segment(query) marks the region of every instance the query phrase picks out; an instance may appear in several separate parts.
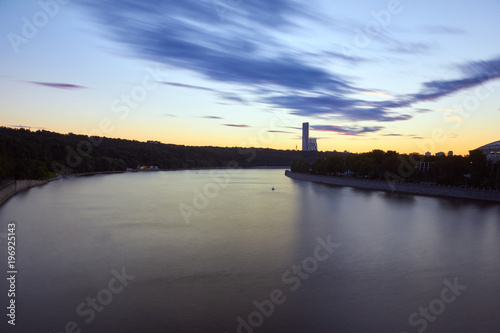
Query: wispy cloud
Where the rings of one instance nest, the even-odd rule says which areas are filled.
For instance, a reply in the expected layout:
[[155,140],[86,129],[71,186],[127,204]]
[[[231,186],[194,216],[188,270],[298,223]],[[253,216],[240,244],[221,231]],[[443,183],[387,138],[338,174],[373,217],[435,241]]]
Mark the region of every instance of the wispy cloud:
[[426,82],[423,84],[423,88],[417,94],[410,95],[412,102],[427,101],[433,101],[445,96],[447,96],[462,90],[468,89],[496,79],[500,78],[500,56],[486,61],[474,61],[458,66],[461,71],[464,75],[463,78],[451,80],[438,80]]
[[316,56],[321,56],[325,58],[332,58],[336,60],[338,59],[343,60],[349,63],[354,64],[372,61],[370,59],[359,56],[352,55],[348,55],[344,53],[333,51],[327,51],[321,54],[313,54]]
[[377,132],[383,129],[383,127],[379,126],[364,127],[356,126],[346,126],[340,127],[342,126],[324,125],[316,125],[311,128],[316,131],[322,131],[339,133],[345,135],[359,135],[361,134]]
[[[500,77],[500,58],[463,64],[459,69],[464,77],[454,80],[434,80],[423,83],[421,89],[415,93],[398,95],[358,86],[355,79],[335,71],[333,66],[320,66],[324,58],[360,63],[368,60],[358,56],[345,55],[334,50],[305,51],[301,46],[285,43],[277,37],[277,33],[303,32],[304,26],[298,22],[312,21],[311,11],[306,2],[290,0],[258,1],[246,1],[220,19],[211,0],[188,1],[166,0],[160,2],[155,0],[144,0],[140,2],[133,0],[81,0],[99,19],[110,37],[128,46],[135,56],[193,72],[205,79],[218,83],[229,84],[243,94],[217,91],[211,88],[173,82],[163,82],[167,85],[212,92],[230,102],[248,104],[249,100],[288,110],[291,114],[309,117],[327,117],[355,122],[365,121],[388,122],[411,120],[414,113],[421,113],[424,109],[408,110],[415,103],[434,100]],[[422,41],[399,41],[386,32],[381,32],[374,41],[381,43],[389,50],[402,55],[429,53],[437,49],[439,45]],[[462,30],[443,26],[427,26],[427,30],[447,34],[460,34]],[[368,91],[386,100],[375,101],[352,97]],[[352,32],[353,23],[341,23],[340,29]]]
[[246,128],[250,127],[250,126],[242,124],[223,124],[223,126],[233,127],[242,128]]
[[200,118],[211,119],[224,119],[224,118],[217,116],[200,116]]
[[278,130],[269,130],[266,132],[273,133],[285,133],[289,134],[293,132]]
[[443,26],[441,25],[430,25],[422,27],[422,30],[427,33],[435,34],[452,35],[460,35],[465,34],[465,31],[462,29],[454,27]]
[[437,49],[439,47],[436,45],[427,43],[419,42],[406,42],[404,43],[400,42],[388,49],[392,52],[407,54],[422,54],[429,53]]
[[415,110],[414,108],[415,112],[420,113],[425,113],[432,112],[433,110],[425,108],[415,108]]
[[375,90],[360,90],[359,92],[363,94],[371,95],[380,97],[389,98],[394,98],[394,95],[390,94],[391,93]]
[[391,133],[385,133],[387,134],[382,134],[382,136],[395,137],[406,137],[411,139],[422,138],[421,136],[418,136],[414,134],[409,134]]
[[409,104],[405,101],[381,101],[375,102],[356,99],[340,95],[326,94],[327,93],[314,96],[288,95],[267,98],[268,103],[291,110],[292,114],[304,116],[331,115],[336,115],[344,119],[355,121],[364,121],[371,120],[385,122],[404,120],[410,119],[412,115],[406,114],[400,114],[392,112],[391,108]]
[[176,87],[193,89],[207,91],[213,92],[217,90],[215,90],[210,88],[192,85],[185,84],[173,82],[161,82],[162,84],[171,86]]
[[29,81],[27,82],[31,83],[48,87],[52,88],[63,89],[82,89],[87,87],[73,84],[61,83],[57,83],[41,82],[33,81]]
[[247,104],[247,101],[243,98],[235,94],[229,93],[220,93],[219,96],[224,99],[227,100],[244,104]]

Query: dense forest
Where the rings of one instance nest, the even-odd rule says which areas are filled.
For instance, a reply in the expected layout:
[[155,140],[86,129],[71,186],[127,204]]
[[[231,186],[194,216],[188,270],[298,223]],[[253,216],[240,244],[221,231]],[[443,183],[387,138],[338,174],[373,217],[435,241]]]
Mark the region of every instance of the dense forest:
[[156,166],[162,170],[207,168],[274,166],[289,166],[294,159],[301,159],[312,162],[318,158],[328,156],[324,152],[305,152],[290,150],[279,150],[259,148],[248,148],[196,147],[168,144],[140,142],[136,141],[70,134],[62,134],[46,131],[32,131],[24,129],[16,129],[0,127],[0,180],[11,179],[46,179],[61,174],[83,173],[109,171],[123,171],[129,168],[135,169],[141,166]]
[[500,189],[500,162],[492,163],[481,151],[473,151],[467,156],[425,156],[417,154],[400,154],[394,151],[375,150],[362,154],[331,152],[305,152],[293,150],[279,150],[263,148],[215,147],[208,146],[200,147],[144,142],[41,131],[0,127],[0,181],[11,179],[47,179],[62,174],[85,173],[109,171],[124,171],[129,168],[134,169],[143,166],[155,166],[163,170],[239,167],[276,166],[291,166],[292,171],[315,174],[406,182],[433,183],[445,185],[487,187]]
[[471,151],[469,156],[427,156],[416,154],[400,154],[394,151],[373,150],[367,153],[358,154],[346,153],[332,153],[328,156],[319,158],[312,163],[302,159],[294,160],[291,166],[291,171],[306,173],[335,176],[403,182],[426,183],[435,183],[443,185],[484,187],[485,188],[500,189],[500,161],[495,163],[487,160],[486,156],[479,150]]

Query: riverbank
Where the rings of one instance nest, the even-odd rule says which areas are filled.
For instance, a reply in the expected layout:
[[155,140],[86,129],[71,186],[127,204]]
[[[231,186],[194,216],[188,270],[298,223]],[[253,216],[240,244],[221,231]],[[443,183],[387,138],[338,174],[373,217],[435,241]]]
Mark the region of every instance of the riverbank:
[[43,185],[49,182],[49,180],[16,180],[18,181],[13,181],[0,187],[0,206],[7,200],[14,195],[22,191],[38,186]]
[[341,186],[346,186],[374,190],[378,190],[390,192],[397,192],[422,195],[448,197],[500,202],[500,191],[466,188],[451,187],[443,186],[393,182],[374,180],[366,180],[350,178],[306,174],[293,172],[286,170],[285,175],[293,179],[310,181],[327,184]]
[[16,194],[25,190],[35,187],[43,185],[56,180],[75,177],[82,177],[103,174],[123,173],[126,171],[107,171],[105,172],[101,172],[83,173],[60,176],[51,179],[45,180],[19,180],[13,181],[2,186],[0,186],[0,206],[10,198]]

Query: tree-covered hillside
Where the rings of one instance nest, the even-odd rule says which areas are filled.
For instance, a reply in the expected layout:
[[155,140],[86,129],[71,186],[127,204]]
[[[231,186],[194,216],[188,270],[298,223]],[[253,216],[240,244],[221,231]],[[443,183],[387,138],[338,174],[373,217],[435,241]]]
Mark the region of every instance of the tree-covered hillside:
[[62,134],[46,131],[33,131],[0,127],[0,180],[8,178],[21,179],[40,179],[49,178],[61,173],[81,173],[107,171],[117,171],[140,166],[157,166],[162,169],[215,168],[228,167],[289,166],[294,159],[300,158],[311,162],[320,157],[324,157],[327,153],[277,150],[260,148],[248,148],[196,147],[168,144],[159,144],[108,138],[69,134]]

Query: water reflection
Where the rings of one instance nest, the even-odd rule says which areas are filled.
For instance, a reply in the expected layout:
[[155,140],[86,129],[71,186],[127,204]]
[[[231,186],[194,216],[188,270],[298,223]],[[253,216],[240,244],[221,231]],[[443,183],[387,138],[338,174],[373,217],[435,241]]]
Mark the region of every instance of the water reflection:
[[[67,180],[25,192],[13,198],[0,209],[1,228],[11,219],[19,223],[19,261],[23,263],[19,298],[25,320],[19,322],[19,332],[61,331],[68,320],[75,320],[84,331],[99,332],[225,332],[237,332],[238,317],[246,318],[257,309],[253,301],[263,302],[273,290],[280,289],[286,298],[255,332],[385,332],[416,331],[408,322],[409,315],[439,296],[444,280],[459,277],[470,289],[430,327],[429,331],[446,331],[458,324],[473,331],[479,317],[482,321],[481,332],[496,332],[500,320],[490,309],[499,308],[500,241],[500,210],[498,205],[460,200],[407,195],[330,186],[288,179],[281,170],[216,170],[114,175]],[[74,310],[78,304],[107,286],[111,270],[123,268],[138,277],[88,325]],[[341,246],[326,260],[317,263],[317,268],[300,281],[300,288],[291,291],[292,283],[283,280],[283,274],[313,255],[319,238],[329,237]],[[207,186],[224,176],[228,179],[204,205],[194,206],[193,201]],[[195,210],[187,224],[179,205],[186,205]]]

